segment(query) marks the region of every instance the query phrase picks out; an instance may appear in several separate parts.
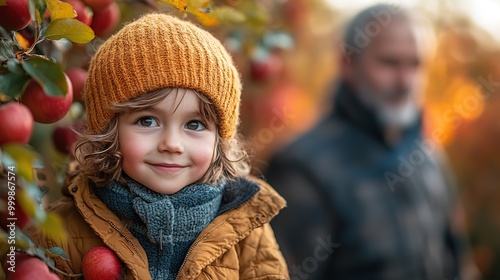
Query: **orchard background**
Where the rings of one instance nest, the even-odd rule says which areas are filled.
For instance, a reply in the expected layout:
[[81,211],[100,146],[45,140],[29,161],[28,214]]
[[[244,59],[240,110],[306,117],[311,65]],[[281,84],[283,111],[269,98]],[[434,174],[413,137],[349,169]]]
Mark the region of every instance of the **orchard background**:
[[[22,229],[31,222],[55,238],[65,238],[59,219],[45,212],[42,206],[61,197],[61,190],[75,138],[72,128],[78,130],[83,126],[85,111],[81,95],[90,59],[100,45],[126,22],[150,11],[166,12],[199,24],[219,38],[231,52],[244,80],[241,131],[245,136],[254,155],[254,173],[258,175],[273,152],[311,126],[331,105],[330,88],[338,72],[336,61],[343,55],[340,48],[342,29],[345,22],[355,11],[372,1],[310,0],[68,0],[0,0],[0,155],[1,159],[0,196],[0,255],[7,253],[10,230],[5,223],[8,213],[9,167],[15,166],[17,230],[15,234],[17,247],[51,264],[51,257],[64,257],[64,253],[56,248],[39,248],[22,234]],[[494,20],[496,11],[500,10],[500,2],[493,0],[471,1],[446,1],[415,0],[398,2],[422,13],[433,32],[434,47],[429,51],[428,78],[425,93],[425,129],[430,138],[447,151],[456,176],[465,210],[462,217],[468,226],[474,259],[486,279],[500,279],[500,187],[500,114],[500,39],[499,22]]]

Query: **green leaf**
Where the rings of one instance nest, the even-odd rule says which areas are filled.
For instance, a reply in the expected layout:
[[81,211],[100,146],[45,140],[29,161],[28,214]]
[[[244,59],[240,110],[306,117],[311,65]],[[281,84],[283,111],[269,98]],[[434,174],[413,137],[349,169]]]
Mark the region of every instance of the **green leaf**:
[[36,245],[32,247],[31,247],[27,250],[25,250],[25,253],[31,256],[36,257],[43,261],[45,263],[51,268],[54,268],[55,263],[54,262],[51,258],[47,256],[46,251],[47,250],[42,247]]
[[15,235],[16,241],[16,249],[19,250],[24,250],[28,249],[31,245],[30,241],[31,241],[26,234],[25,234],[18,228],[16,228],[16,237]]
[[46,0],[47,5],[50,11],[51,22],[56,20],[61,19],[75,18],[77,15],[72,6],[68,3],[62,2],[58,0]]
[[9,39],[2,39],[4,38],[0,39],[0,61],[4,61],[9,59],[11,58],[15,58],[16,56],[14,51],[13,50],[15,43],[13,40]]
[[42,87],[45,93],[50,96],[65,96],[68,91],[68,85],[63,71],[60,65],[52,61],[39,57],[31,57],[23,62],[22,65],[25,71],[39,83]]
[[29,10],[31,15],[31,19],[37,23],[38,26],[42,23],[47,6],[45,1],[43,0],[29,0]]
[[24,91],[27,85],[30,78],[23,70],[22,73],[13,72],[9,72],[0,76],[0,94],[2,94],[10,97],[15,98],[19,97]]
[[63,249],[59,247],[53,247],[48,249],[47,250],[47,255],[50,257],[60,257],[68,262],[69,258],[64,250],[65,249]]
[[22,74],[24,73],[24,69],[23,71],[22,67],[17,59],[9,59],[7,62],[7,68],[10,72],[18,74]]
[[67,19],[59,19],[51,22],[47,28],[45,32],[45,38],[52,40],[57,40],[65,38],[73,42],[83,44],[88,42],[92,40],[95,36],[93,31],[90,27],[83,23],[75,19],[65,18]]

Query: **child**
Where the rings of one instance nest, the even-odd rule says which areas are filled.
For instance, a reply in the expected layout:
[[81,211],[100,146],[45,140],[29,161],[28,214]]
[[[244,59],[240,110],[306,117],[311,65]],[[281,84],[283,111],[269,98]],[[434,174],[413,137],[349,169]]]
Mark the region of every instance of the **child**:
[[126,26],[102,45],[92,60],[84,92],[87,115],[87,130],[77,144],[76,153],[79,165],[67,188],[68,196],[52,204],[49,210],[59,213],[65,221],[69,239],[64,242],[49,241],[35,227],[26,231],[38,244],[47,248],[55,246],[61,247],[68,253],[69,262],[60,258],[54,259],[58,268],[68,273],[82,273],[81,261],[87,251],[97,246],[108,246],[125,264],[125,279],[289,279],[287,268],[268,222],[285,206],[284,200],[266,183],[248,176],[248,159],[236,140],[241,88],[239,75],[229,55],[219,41],[207,32],[190,23],[163,14],[149,14]]

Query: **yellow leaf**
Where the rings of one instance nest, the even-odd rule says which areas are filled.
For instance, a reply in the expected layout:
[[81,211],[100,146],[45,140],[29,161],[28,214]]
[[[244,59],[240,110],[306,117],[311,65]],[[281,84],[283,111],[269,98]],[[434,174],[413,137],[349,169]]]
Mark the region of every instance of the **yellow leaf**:
[[23,49],[24,50],[26,50],[29,46],[30,45],[28,41],[24,36],[19,33],[16,33],[16,38],[19,44]]
[[201,10],[203,8],[197,8],[189,6],[188,5],[187,12],[189,13],[196,17],[199,22],[203,25],[208,26],[216,26],[218,23],[216,16],[212,13],[207,13]]
[[63,242],[66,240],[67,236],[63,223],[61,219],[58,215],[54,213],[48,212],[45,219],[39,226],[40,228],[49,239],[52,239],[57,242]]
[[198,20],[202,25],[208,26],[210,27],[218,25],[218,21],[214,14],[206,13],[200,11],[198,12],[192,13]]
[[184,12],[187,8],[186,1],[184,0],[159,0],[162,2],[167,3],[171,5],[177,9]]
[[37,8],[35,11],[35,18],[37,23],[40,24],[43,20],[43,15],[41,15],[39,10]]
[[24,178],[29,182],[33,182],[34,176],[33,166],[35,162],[39,158],[37,153],[33,149],[28,146],[17,144],[7,144],[2,146],[2,150],[10,156],[16,162],[15,171],[16,176],[20,176]]
[[51,22],[52,21],[59,19],[71,18],[75,18],[77,15],[72,6],[68,3],[62,2],[58,0],[46,0],[47,6],[50,11]]
[[92,40],[95,36],[94,32],[90,27],[83,23],[75,19],[68,18],[52,21],[49,25],[46,30],[45,34],[45,38],[52,40],[58,40],[62,38],[65,38],[73,42],[83,44],[88,42]]

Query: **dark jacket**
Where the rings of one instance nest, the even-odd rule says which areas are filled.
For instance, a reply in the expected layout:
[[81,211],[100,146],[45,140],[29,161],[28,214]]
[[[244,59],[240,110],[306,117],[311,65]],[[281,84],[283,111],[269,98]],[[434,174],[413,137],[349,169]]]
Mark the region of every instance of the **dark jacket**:
[[[289,279],[286,264],[275,240],[269,221],[285,206],[285,202],[268,184],[252,177],[248,177],[226,186],[221,207],[221,213],[199,235],[190,248],[176,279]],[[88,250],[97,246],[106,246],[113,250],[124,263],[126,267],[125,279],[147,280],[151,278],[148,268],[147,255],[139,242],[116,215],[92,192],[88,182],[83,176],[77,176],[66,189],[69,196],[52,203],[48,210],[57,213],[62,217],[68,236],[66,241],[49,240],[37,227],[28,228],[27,233],[37,244],[46,248],[57,246],[63,248],[69,257],[69,262],[60,258],[55,259],[56,266],[61,270],[73,274],[82,272],[82,259]],[[62,279],[75,279],[64,276]]]
[[455,206],[450,178],[440,162],[440,153],[430,140],[422,139],[420,122],[405,131],[401,140],[396,146],[390,146],[384,140],[382,130],[373,114],[342,83],[336,95],[334,110],[315,127],[278,153],[270,163],[266,178],[288,202],[288,207],[272,223],[276,236],[289,267],[291,279],[358,279],[367,280],[390,279],[399,280],[426,279],[430,280],[445,279],[452,280],[457,277],[463,239],[452,226],[451,219]]

